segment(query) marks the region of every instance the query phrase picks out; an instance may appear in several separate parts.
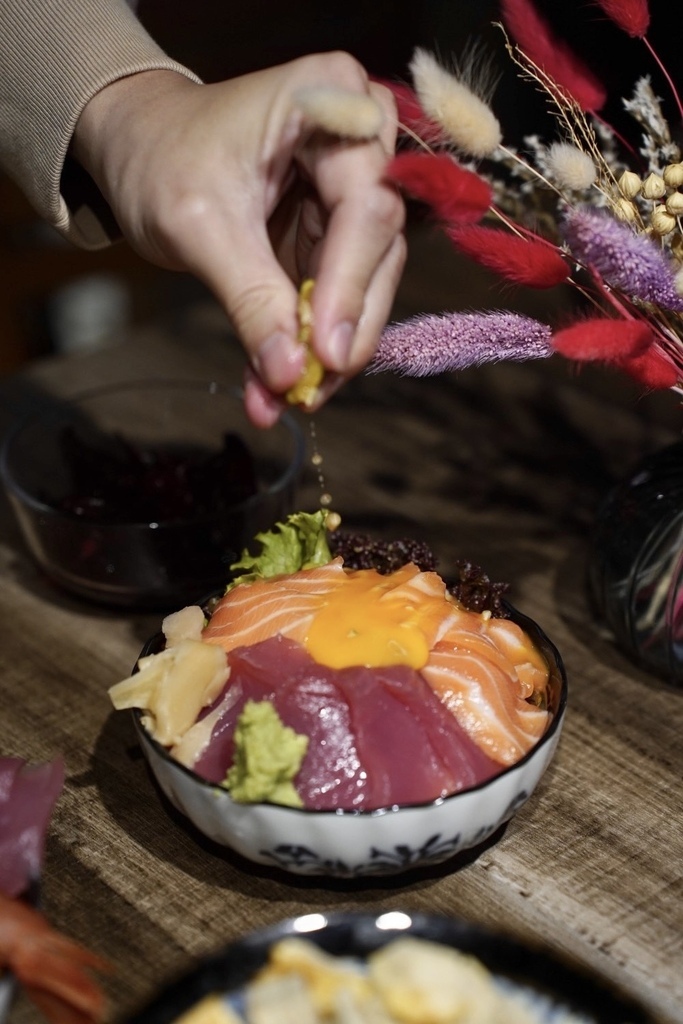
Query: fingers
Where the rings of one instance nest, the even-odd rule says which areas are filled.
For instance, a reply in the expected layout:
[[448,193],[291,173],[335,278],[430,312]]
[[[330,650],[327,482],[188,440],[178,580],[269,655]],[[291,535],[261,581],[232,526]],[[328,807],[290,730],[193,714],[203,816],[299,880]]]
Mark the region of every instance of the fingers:
[[324,135],[312,136],[299,156],[315,190],[316,202],[304,204],[298,243],[299,251],[314,254],[314,264],[307,269],[317,277],[313,300],[316,327],[315,345],[318,356],[327,368],[343,377],[357,371],[371,356],[382,326],[379,318],[388,316],[405,259],[405,247],[402,237],[405,215],[403,203],[396,189],[384,177],[386,165],[394,149],[397,126],[395,103],[388,89],[365,78],[347,87],[366,90],[385,112],[378,138],[365,142],[347,142]]
[[250,419],[257,427],[268,428],[276,423],[286,404],[284,399],[270,391],[263,382],[251,368],[247,366],[244,377],[244,399],[246,412]]
[[[221,219],[213,218],[200,229],[183,233],[202,239],[193,254],[185,253],[185,258],[223,303],[241,339],[253,370],[246,383],[247,402],[251,417],[262,426],[274,420],[283,406],[279,397],[298,380],[303,368],[303,352],[297,341],[297,291],[292,279],[313,273],[317,280],[314,294],[315,348],[329,374],[320,392],[324,398],[369,360],[388,316],[404,262],[403,205],[395,189],[384,181],[384,169],[395,138],[395,116],[385,116],[381,139],[350,144],[320,133],[292,146],[287,173],[279,180],[264,176],[242,184],[242,203],[239,210],[228,208]],[[372,86],[379,102],[391,109],[391,96],[383,87]],[[282,143],[273,145],[281,168],[285,163]],[[357,64],[352,67],[353,88],[360,88]],[[298,166],[304,175],[292,180],[291,166]],[[271,209],[266,198],[269,194],[278,200]],[[347,74],[348,61],[337,62]],[[278,259],[273,252],[273,243],[278,244]],[[269,220],[270,238],[265,229],[265,220]],[[362,88],[371,88],[363,77]]]
[[263,212],[245,205],[238,211],[223,211],[223,215],[185,233],[184,259],[190,269],[207,284],[226,310],[241,341],[254,373],[260,378],[264,387],[274,395],[281,395],[299,379],[304,365],[304,352],[298,341],[297,288],[274,257],[265,229]]
[[370,81],[367,86],[370,94],[384,111],[384,117],[380,131],[379,139],[387,155],[392,155],[395,149],[398,126],[398,119],[396,103],[389,89],[381,84]]
[[315,179],[321,200],[329,212],[324,237],[317,250],[316,287],[313,299],[316,329],[315,334],[316,350],[325,367],[344,375],[356,372],[370,356],[380,328],[379,317],[389,313],[405,258],[405,246],[402,235],[405,214],[402,201],[395,189],[382,178],[386,157],[378,142],[360,152],[355,148],[339,146],[316,152],[314,168]]
[[364,367],[371,358],[377,346],[383,329],[390,315],[394,295],[404,266],[406,255],[406,243],[402,235],[396,238],[377,271],[366,292],[364,310],[354,334],[345,372],[328,372],[320,388],[317,401],[310,407],[310,411],[316,411],[352,376]]
[[366,291],[363,312],[356,328],[345,372],[347,376],[356,373],[364,367],[373,355],[379,341],[381,333],[390,316],[394,298],[405,264],[407,249],[405,237],[401,234],[397,236],[376,271]]
[[[316,352],[328,372],[320,393],[323,399],[370,358],[391,305],[403,262],[403,208],[399,195],[384,179],[385,166],[394,144],[395,116],[389,91],[369,82],[364,69],[346,53],[314,55],[227,82],[200,86],[170,72],[142,72],[106,89],[81,126],[83,160],[107,198],[127,240],[142,256],[168,268],[190,271],[205,282],[225,308],[244,347],[251,368],[246,385],[247,404],[253,421],[266,427],[279,416],[285,392],[300,379],[305,354],[297,339],[297,284],[303,275],[317,277],[313,300]],[[315,129],[295,102],[300,90],[329,87],[374,98],[386,112],[377,139],[349,142]]]

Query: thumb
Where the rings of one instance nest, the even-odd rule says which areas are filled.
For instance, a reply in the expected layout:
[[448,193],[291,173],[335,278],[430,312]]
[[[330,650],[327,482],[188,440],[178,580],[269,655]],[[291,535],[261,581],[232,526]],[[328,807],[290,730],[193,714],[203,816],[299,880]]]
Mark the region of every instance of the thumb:
[[[303,372],[305,355],[303,347],[298,341],[297,290],[275,257],[266,230],[255,228],[254,219],[212,231],[188,262],[189,267],[210,289],[224,308],[241,341],[252,368],[268,391],[280,396],[295,383]],[[229,244],[231,239],[240,240],[238,245]]]

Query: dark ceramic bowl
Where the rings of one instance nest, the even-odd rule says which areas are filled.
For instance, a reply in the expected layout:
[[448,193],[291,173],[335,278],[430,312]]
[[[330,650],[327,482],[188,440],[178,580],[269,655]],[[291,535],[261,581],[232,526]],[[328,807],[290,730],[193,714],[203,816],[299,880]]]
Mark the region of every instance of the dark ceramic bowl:
[[503,985],[526,993],[541,1021],[551,1023],[567,1012],[577,1015],[586,1024],[655,1024],[646,1012],[594,975],[569,965],[542,948],[523,944],[512,938],[460,920],[411,912],[391,911],[376,915],[368,913],[317,913],[284,921],[270,928],[253,933],[202,961],[187,974],[172,983],[126,1024],[171,1024],[209,994],[236,996],[266,962],[271,944],[289,936],[304,936],[329,953],[361,959],[396,938],[407,935],[426,939],[476,956]]
[[175,609],[222,584],[232,563],[257,533],[294,510],[296,487],[304,464],[305,438],[294,419],[286,414],[272,430],[260,430],[247,421],[240,390],[214,382],[151,380],[110,386],[51,406],[19,422],[5,440],[0,465],[3,481],[27,545],[39,565],[54,582],[82,598],[122,607]]
[[[549,691],[552,720],[546,732],[525,757],[490,780],[472,788],[422,805],[394,805],[371,811],[312,811],[268,804],[235,803],[227,790],[208,782],[173,759],[167,750],[150,737],[141,722],[141,712],[133,711],[139,742],[157,783],[171,803],[211,840],[229,847],[253,862],[303,875],[356,877],[394,874],[446,861],[461,851],[477,846],[493,835],[529,799],[554,755],[564,719],[567,695],[567,680],[560,654],[536,623],[512,609],[511,616],[532,638],[548,662],[550,670]],[[140,657],[163,650],[164,636],[158,633],[144,648]]]

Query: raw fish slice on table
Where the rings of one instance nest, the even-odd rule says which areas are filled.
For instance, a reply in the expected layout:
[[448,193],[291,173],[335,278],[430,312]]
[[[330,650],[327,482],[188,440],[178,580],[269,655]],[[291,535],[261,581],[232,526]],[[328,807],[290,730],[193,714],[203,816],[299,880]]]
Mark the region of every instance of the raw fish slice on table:
[[105,1008],[104,994],[90,972],[108,970],[106,962],[52,927],[40,911],[27,902],[27,898],[37,887],[43,862],[45,839],[51,815],[64,783],[64,766],[61,758],[33,767],[20,758],[0,757],[0,979],[10,972],[45,1018],[56,1024],[92,1024],[103,1019]]
[[54,806],[61,792],[64,781],[64,766],[61,758],[56,758],[52,762],[31,766],[22,759],[14,757],[1,757],[0,762],[0,891],[11,897],[25,893],[39,878],[44,855],[45,838]]

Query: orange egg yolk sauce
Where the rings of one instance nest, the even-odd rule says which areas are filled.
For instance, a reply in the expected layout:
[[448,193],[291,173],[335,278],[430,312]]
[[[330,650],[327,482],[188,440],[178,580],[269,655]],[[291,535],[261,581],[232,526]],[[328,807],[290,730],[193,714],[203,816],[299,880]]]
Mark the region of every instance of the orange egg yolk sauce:
[[389,576],[381,575],[375,570],[359,570],[349,573],[344,583],[323,598],[321,608],[313,616],[303,646],[318,663],[337,669],[361,665],[372,668],[404,664],[418,670],[426,664],[436,635],[449,611],[449,605],[443,593],[424,593],[405,585],[415,574],[405,567]]

